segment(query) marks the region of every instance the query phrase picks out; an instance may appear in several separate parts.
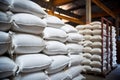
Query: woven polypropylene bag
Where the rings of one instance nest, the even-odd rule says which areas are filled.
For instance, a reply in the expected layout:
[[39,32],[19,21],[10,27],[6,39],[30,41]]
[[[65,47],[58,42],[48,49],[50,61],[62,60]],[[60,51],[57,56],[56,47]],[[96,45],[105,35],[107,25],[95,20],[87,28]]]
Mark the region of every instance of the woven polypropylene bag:
[[41,17],[45,17],[47,14],[42,8],[41,6],[30,0],[14,0],[14,2],[10,9],[11,11],[15,12],[26,13],[30,13],[37,16]]
[[34,15],[30,14],[22,13],[18,13],[20,14],[16,14],[12,16],[13,23],[12,28],[13,31],[22,32],[31,33],[35,34],[39,34],[43,32],[44,29],[47,25],[47,23],[40,18]]
[[14,75],[17,70],[17,66],[14,61],[7,57],[3,56],[1,56],[0,59],[0,78],[4,78]]

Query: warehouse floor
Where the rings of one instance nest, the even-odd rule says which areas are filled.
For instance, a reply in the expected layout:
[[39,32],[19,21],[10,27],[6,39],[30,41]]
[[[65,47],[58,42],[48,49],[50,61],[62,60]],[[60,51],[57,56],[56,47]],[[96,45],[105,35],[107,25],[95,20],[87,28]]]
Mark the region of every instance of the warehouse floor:
[[95,76],[91,75],[85,75],[84,73],[84,75],[86,78],[86,80],[120,80],[120,65],[117,65],[119,66],[106,76],[106,78],[97,76],[93,75]]

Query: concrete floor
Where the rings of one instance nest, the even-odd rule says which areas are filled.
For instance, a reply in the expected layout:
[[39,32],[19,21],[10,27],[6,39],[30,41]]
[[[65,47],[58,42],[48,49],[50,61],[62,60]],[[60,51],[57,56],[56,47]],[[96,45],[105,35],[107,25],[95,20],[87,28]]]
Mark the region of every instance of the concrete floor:
[[105,77],[93,75],[89,75],[83,74],[86,78],[86,80],[120,80],[120,65],[118,65],[118,67],[112,71],[110,72],[112,73],[110,73]]

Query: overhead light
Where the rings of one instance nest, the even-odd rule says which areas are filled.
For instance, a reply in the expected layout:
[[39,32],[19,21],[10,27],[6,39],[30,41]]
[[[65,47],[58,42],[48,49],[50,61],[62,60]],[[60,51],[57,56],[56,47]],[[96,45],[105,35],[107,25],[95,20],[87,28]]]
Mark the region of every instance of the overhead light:
[[45,2],[50,2],[50,0],[45,0]]

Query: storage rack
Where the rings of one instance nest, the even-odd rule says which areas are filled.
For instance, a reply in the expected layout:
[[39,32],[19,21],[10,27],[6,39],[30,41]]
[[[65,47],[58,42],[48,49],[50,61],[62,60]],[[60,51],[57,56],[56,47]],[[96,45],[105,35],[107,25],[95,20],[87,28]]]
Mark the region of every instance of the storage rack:
[[[101,27],[102,47],[101,48],[102,49],[101,57],[102,57],[102,67],[101,68],[102,73],[104,75],[108,74],[112,70],[112,62],[113,60],[112,60],[112,57],[113,55],[112,55],[112,51],[113,49],[112,49],[112,23],[110,21],[103,17],[101,18],[101,26],[102,28]],[[103,47],[103,38],[106,37],[106,61],[107,61],[105,67],[106,67],[106,70],[103,69],[104,68],[104,58],[103,58],[105,53],[104,53],[104,47]],[[104,27],[106,28],[106,34],[104,34],[103,30],[104,30]],[[106,24],[106,27],[103,25]],[[109,43],[109,42],[111,42]],[[110,40],[110,41],[109,41]],[[110,49],[110,50],[109,50]],[[109,66],[110,65],[110,66]]]

